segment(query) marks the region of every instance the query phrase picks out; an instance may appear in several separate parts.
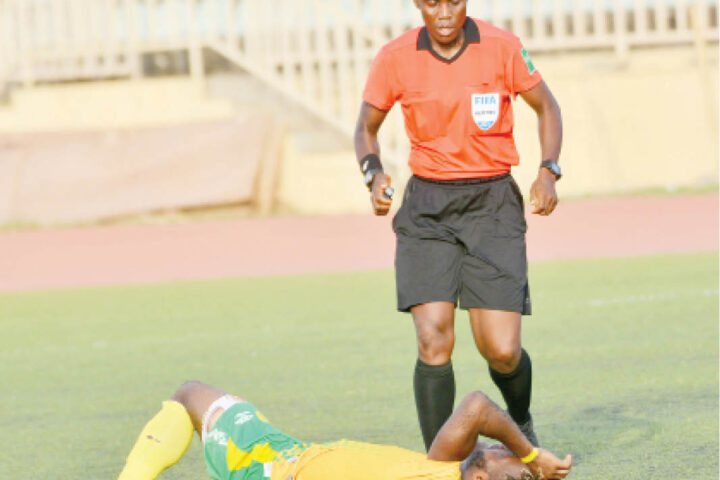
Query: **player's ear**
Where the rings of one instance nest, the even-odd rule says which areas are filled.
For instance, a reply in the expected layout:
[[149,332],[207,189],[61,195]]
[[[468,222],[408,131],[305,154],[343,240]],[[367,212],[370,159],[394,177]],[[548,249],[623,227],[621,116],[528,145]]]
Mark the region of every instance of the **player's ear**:
[[414,0],[414,5],[415,3],[416,8],[420,9],[421,7],[421,1],[423,0]]
[[485,470],[475,467],[474,467],[465,471],[461,478],[464,480],[489,480],[489,474]]
[[487,472],[483,470],[478,469],[473,473],[472,478],[472,480],[489,480],[489,475]]

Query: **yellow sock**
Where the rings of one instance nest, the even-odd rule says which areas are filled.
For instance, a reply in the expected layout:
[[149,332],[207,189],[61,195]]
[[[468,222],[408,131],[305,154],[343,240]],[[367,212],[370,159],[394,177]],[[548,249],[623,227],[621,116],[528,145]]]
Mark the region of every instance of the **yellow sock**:
[[125,467],[117,480],[153,480],[164,470],[177,462],[186,451],[192,441],[193,428],[191,420],[186,410],[180,403],[173,401],[165,401],[161,409],[145,426],[127,458]]

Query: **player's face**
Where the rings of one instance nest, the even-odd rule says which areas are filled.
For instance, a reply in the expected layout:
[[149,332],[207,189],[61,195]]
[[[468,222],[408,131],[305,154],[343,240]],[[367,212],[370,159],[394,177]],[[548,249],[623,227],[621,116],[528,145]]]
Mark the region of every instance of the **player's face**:
[[496,446],[485,451],[485,469],[488,475],[488,480],[507,480],[507,478],[521,480],[530,480],[534,479],[528,467],[525,465],[507,449],[501,446]]
[[432,39],[441,45],[450,45],[455,42],[464,24],[466,17],[466,10],[467,0],[415,0],[416,6],[421,10],[423,19],[428,32]]

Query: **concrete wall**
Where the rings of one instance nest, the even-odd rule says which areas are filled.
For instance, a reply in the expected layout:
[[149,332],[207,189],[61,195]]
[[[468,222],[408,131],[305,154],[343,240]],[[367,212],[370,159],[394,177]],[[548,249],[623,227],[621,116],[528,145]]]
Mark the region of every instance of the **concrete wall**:
[[239,114],[229,102],[208,97],[202,84],[180,79],[161,79],[138,82],[126,81],[47,86],[16,92],[10,106],[0,110],[0,225],[40,224],[45,225],[85,222],[176,208],[245,203],[257,204],[264,210],[268,189],[274,188],[274,179],[263,177],[268,172],[274,176],[272,155],[277,155],[276,123],[265,116]]
[[[556,95],[563,111],[565,140],[561,159],[566,176],[558,186],[566,196],[628,191],[655,187],[672,188],[713,184],[718,182],[718,53],[716,45],[708,54],[702,67],[698,62],[698,52],[692,48],[667,48],[632,52],[625,62],[620,62],[612,55],[600,53],[576,54],[560,57],[538,57],[535,61]],[[526,184],[534,173],[540,154],[536,131],[536,116],[526,105],[518,101],[517,142],[524,162],[515,174]]]
[[0,138],[0,224],[37,224],[44,225],[88,222],[161,210],[259,202],[262,163],[270,164],[268,142],[274,133],[273,123],[264,118],[239,117],[233,120],[210,122],[190,125],[104,132],[53,133],[14,135]]

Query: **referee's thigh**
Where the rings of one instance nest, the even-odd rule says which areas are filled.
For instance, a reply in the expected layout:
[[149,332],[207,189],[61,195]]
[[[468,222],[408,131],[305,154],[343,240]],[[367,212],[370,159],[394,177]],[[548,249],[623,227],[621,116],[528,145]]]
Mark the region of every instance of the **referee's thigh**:
[[409,311],[412,306],[432,302],[450,302],[456,305],[460,284],[460,275],[464,251],[462,245],[444,240],[416,238],[398,234],[395,265],[398,306],[398,310]]

